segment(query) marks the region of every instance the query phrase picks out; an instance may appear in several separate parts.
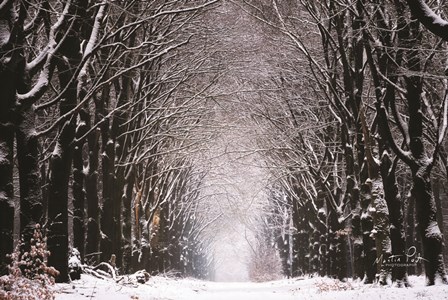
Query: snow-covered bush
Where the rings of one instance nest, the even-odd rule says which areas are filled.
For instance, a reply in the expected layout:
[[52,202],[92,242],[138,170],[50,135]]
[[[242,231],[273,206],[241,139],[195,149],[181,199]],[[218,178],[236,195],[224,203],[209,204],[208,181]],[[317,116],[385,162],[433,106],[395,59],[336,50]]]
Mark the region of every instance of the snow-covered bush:
[[58,271],[52,267],[47,267],[46,262],[50,252],[46,250],[46,241],[43,237],[38,224],[35,229],[33,237],[30,243],[30,250],[22,253],[21,249],[23,243],[19,244],[11,255],[12,262],[9,267],[9,275],[0,277],[0,299],[5,300],[43,300],[54,299],[54,294],[50,287],[54,284],[54,277],[58,275]]
[[146,283],[149,279],[150,278],[150,274],[144,270],[138,270],[134,275],[136,279],[137,282],[142,284]]
[[81,276],[82,270],[81,254],[80,253],[77,248],[73,248],[70,255],[68,263],[69,273],[70,279],[73,280],[79,280]]
[[318,289],[318,293],[324,292],[335,291],[339,291],[352,290],[354,289],[353,285],[349,282],[344,282],[337,279],[331,280],[322,280],[317,282],[316,285]]

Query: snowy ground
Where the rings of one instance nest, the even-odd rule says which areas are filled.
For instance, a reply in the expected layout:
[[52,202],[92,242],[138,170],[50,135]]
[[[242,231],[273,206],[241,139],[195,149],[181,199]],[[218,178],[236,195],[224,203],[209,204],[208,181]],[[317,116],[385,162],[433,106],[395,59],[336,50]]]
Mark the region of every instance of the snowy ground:
[[288,279],[263,283],[243,282],[209,282],[191,279],[176,279],[160,277],[153,277],[145,284],[132,285],[128,284],[117,284],[110,280],[103,280],[87,275],[83,275],[81,280],[68,284],[58,284],[54,287],[57,291],[56,300],[91,299],[111,300],[120,299],[134,299],[163,300],[174,299],[247,300],[263,300],[280,299],[309,300],[320,299],[343,300],[360,299],[364,300],[373,299],[378,300],[393,299],[399,300],[420,299],[437,300],[447,299],[448,291],[448,286],[439,283],[435,286],[429,287],[424,286],[424,277],[410,277],[413,288],[398,288],[389,286],[383,287],[375,285],[365,285],[359,282],[342,283],[328,278]]

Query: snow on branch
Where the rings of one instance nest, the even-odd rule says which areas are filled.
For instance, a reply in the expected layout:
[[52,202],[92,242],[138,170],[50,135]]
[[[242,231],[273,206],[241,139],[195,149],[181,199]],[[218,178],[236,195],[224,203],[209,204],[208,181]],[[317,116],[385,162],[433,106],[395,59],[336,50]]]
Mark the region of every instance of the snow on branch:
[[448,91],[447,91],[443,100],[443,112],[441,117],[442,121],[442,124],[440,129],[439,130],[438,144],[441,144],[443,141],[444,137],[445,137],[448,125],[448,119],[447,121],[448,115],[448,105],[447,101],[448,95]]
[[415,17],[431,32],[445,40],[448,40],[448,22],[435,13],[425,2],[424,0],[406,0],[409,6],[414,17]]
[[93,52],[94,47],[96,44],[99,34],[100,29],[105,15],[106,7],[107,7],[106,2],[102,2],[104,3],[101,3],[97,13],[95,19],[90,38],[85,49],[83,54],[83,58],[85,58]]
[[13,1],[11,0],[3,0],[2,2],[1,0],[0,7],[0,14],[4,14],[7,9],[9,8]]
[[86,84],[87,78],[87,68],[89,64],[91,55],[93,54],[95,45],[96,45],[100,31],[101,25],[105,16],[106,6],[106,2],[101,3],[97,13],[95,19],[91,34],[88,42],[83,54],[83,65],[78,75],[78,83],[77,90],[78,96],[85,96],[81,95],[84,90]]
[[438,123],[440,124],[438,128],[438,136],[436,142],[435,148],[432,156],[432,160],[433,162],[439,157],[439,153],[441,149],[442,145],[442,143],[446,135],[448,126],[448,90],[446,91],[445,92],[445,96],[444,96],[442,105],[443,109],[441,110]]
[[[36,84],[35,84],[31,90],[24,94],[17,94],[17,100],[22,105],[32,105],[41,98],[47,89],[54,69],[54,58],[60,47],[69,33],[69,29],[64,35],[57,43],[56,40],[57,33],[64,22],[68,13],[71,1],[68,1],[63,12],[57,21],[52,27],[50,31],[48,44],[42,52],[42,53],[38,55],[36,59],[26,66],[27,72],[32,72],[44,62],[43,66]],[[70,29],[73,25],[73,21],[70,25]]]
[[[26,71],[31,74],[35,73],[38,68],[45,62],[51,49],[52,45],[56,40],[56,36],[61,27],[66,21],[66,20],[69,15],[69,9],[72,1],[67,1],[63,11],[57,20],[51,27],[48,39],[49,39],[48,44],[41,53],[39,53],[33,61],[27,63],[26,67]],[[63,38],[58,42],[58,47],[62,44],[67,34],[65,34]]]

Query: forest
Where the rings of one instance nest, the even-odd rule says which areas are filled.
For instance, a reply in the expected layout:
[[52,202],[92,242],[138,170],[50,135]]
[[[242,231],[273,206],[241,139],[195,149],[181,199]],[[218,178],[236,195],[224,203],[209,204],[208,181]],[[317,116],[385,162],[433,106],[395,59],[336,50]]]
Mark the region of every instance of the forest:
[[308,275],[326,276],[344,281],[349,278],[385,285],[390,281],[401,287],[409,286],[408,275],[424,275],[427,285],[448,284],[446,269],[448,224],[448,144],[445,138],[448,125],[448,4],[443,0],[323,0],[0,0],[0,275],[11,276],[16,265],[21,275],[32,279],[43,272],[55,277],[56,283],[75,279],[69,257],[78,256],[84,266],[107,265],[117,274],[129,274],[143,269],[150,274],[172,273],[176,276],[214,280],[218,261],[215,255],[226,228],[248,228],[248,277],[254,281],[268,280],[278,276],[293,278]]

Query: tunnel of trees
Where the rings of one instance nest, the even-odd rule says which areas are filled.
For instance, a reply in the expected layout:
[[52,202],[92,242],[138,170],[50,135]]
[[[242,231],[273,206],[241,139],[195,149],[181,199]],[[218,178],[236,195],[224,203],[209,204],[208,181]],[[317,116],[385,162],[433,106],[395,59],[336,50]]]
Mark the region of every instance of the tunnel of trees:
[[[129,0],[0,0],[0,274],[7,274],[11,254],[19,243],[22,254],[30,249],[36,227],[46,238],[49,265],[59,270],[57,281],[68,281],[68,255],[75,247],[86,264],[111,262],[123,275],[143,269],[152,274],[174,271],[177,275],[213,279],[215,224],[228,215],[213,212],[208,179],[214,171],[209,162],[211,144],[238,123],[252,133],[241,156],[255,155],[268,177],[263,213],[257,218],[249,268],[254,279],[278,261],[284,276],[292,277],[315,274],[343,279],[351,277],[386,284],[389,278],[399,286],[408,286],[408,274],[424,274],[431,286],[437,277],[448,283],[445,266],[448,256],[444,243],[448,228],[447,154],[448,98],[448,23],[443,19],[448,11],[444,1],[408,1],[218,0],[147,1]],[[238,142],[228,137],[228,146]]]

